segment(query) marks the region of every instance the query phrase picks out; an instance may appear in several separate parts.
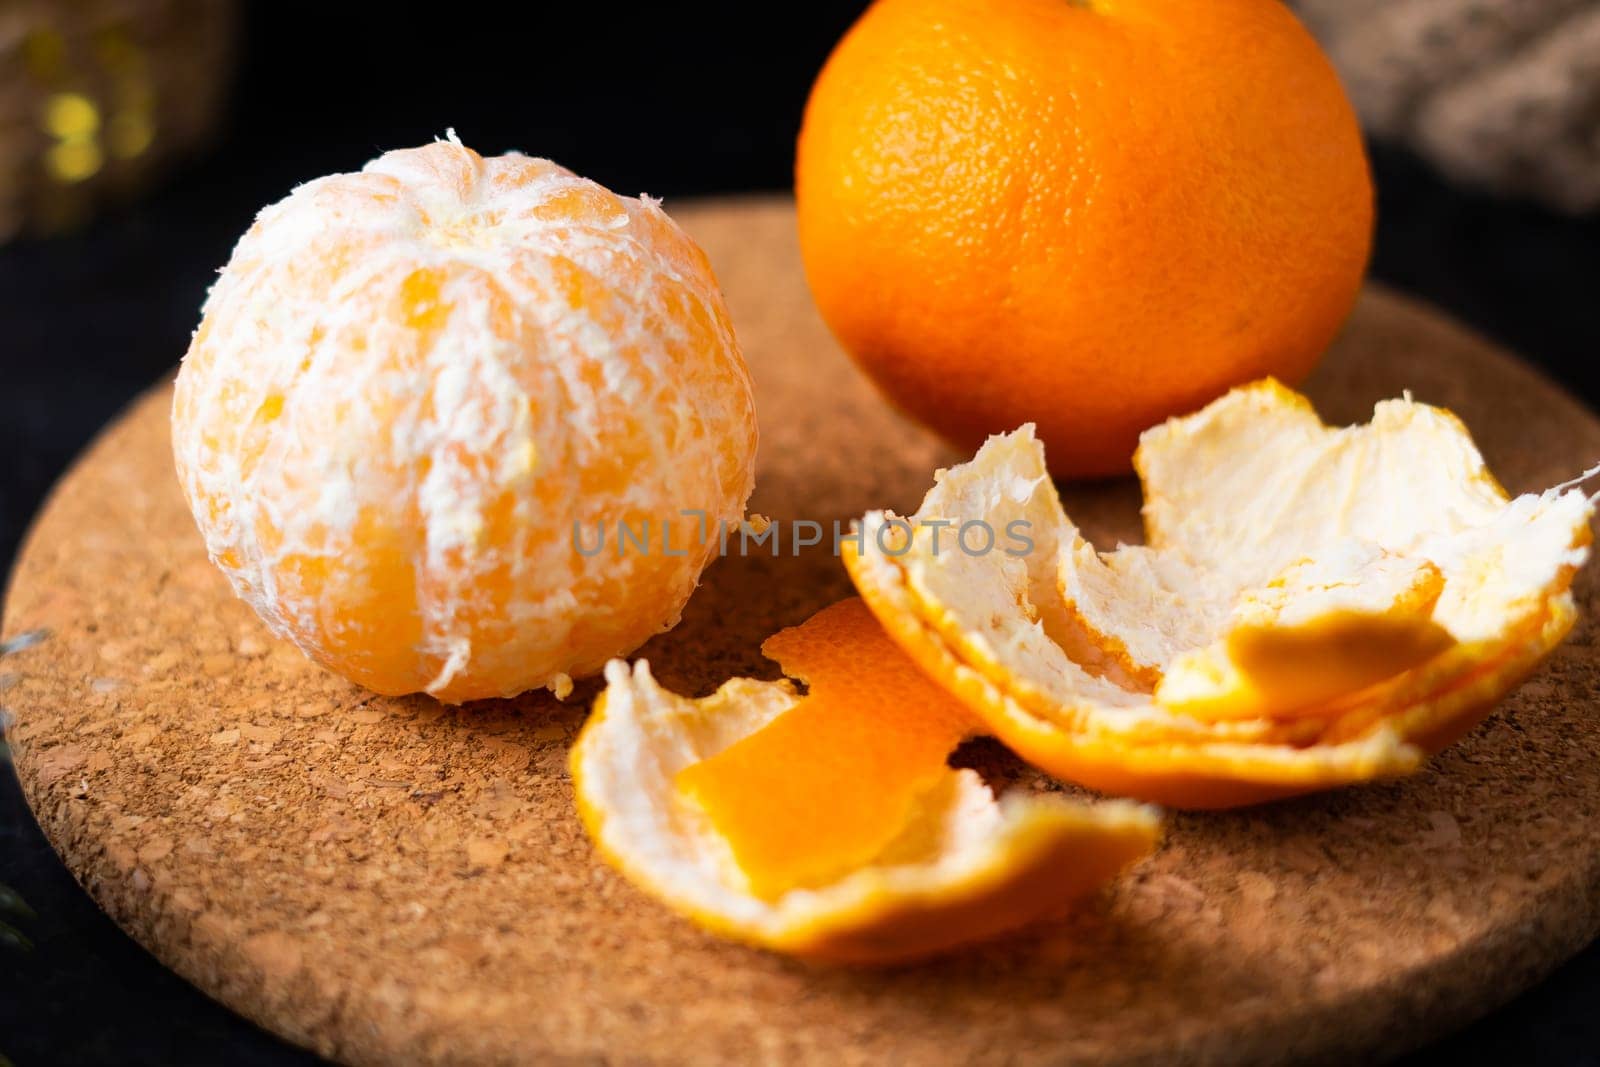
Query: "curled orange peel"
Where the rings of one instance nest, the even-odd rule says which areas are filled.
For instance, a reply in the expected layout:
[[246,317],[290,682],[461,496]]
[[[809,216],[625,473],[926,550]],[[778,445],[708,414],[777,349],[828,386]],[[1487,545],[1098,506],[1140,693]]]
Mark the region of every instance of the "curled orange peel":
[[1225,635],[1207,645],[1175,656],[1154,687],[1154,700],[1164,708],[1204,719],[1243,718],[1323,713],[1329,704],[1422,664],[1454,644],[1453,635],[1431,617],[1444,584],[1443,573],[1428,560],[1394,556],[1364,542],[1337,543],[1323,559],[1297,561],[1262,589],[1242,592],[1228,617]]
[[862,602],[853,598],[825,610],[804,625],[779,632],[763,643],[762,652],[808,689],[796,704],[766,725],[674,776],[680,798],[692,803],[726,843],[755,894],[769,900],[792,888],[821,886],[877,858],[912,821],[918,805],[952,773],[946,762],[951,750],[981,727],[975,717],[894,649]]
[[[1080,535],[1061,507],[1030,426],[989,440],[971,462],[940,473],[919,510],[907,519],[880,511],[864,516],[860,542],[844,544],[845,563],[866,603],[911,658],[975,712],[992,733],[1041,769],[1092,788],[1183,807],[1227,807],[1408,773],[1478,721],[1560,641],[1576,618],[1569,585],[1590,540],[1591,501],[1566,487],[1509,500],[1453,414],[1404,399],[1381,402],[1367,426],[1325,427],[1304,398],[1269,380],[1237,389],[1202,410],[1146,431],[1135,461],[1145,490],[1146,543],[1100,554]],[[1025,531],[1029,551],[935,551],[935,531],[972,522]]]
[[763,648],[810,689],[802,696],[791,682],[734,678],[708,697],[690,700],[659,687],[644,661],[607,666],[608,685],[571,755],[578,809],[599,852],[635,884],[714,933],[805,958],[850,963],[889,963],[924,957],[1027,925],[1098,889],[1157,843],[1160,819],[1149,807],[1123,801],[1087,805],[1057,796],[994,796],[974,771],[947,766],[949,752],[980,723],[903,657],[859,600],[851,598],[770,639]]

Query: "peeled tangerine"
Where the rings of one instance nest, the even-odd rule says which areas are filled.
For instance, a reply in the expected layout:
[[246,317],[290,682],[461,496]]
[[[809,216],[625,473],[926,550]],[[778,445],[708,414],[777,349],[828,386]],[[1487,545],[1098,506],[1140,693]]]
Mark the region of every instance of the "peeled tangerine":
[[[943,473],[909,520],[880,511],[864,517],[860,545],[845,544],[845,562],[867,604],[902,648],[1022,757],[1049,773],[1102,791],[1196,809],[1234,806],[1408,772],[1475,724],[1561,640],[1576,618],[1570,584],[1590,541],[1591,500],[1568,485],[1510,500],[1488,471],[1463,425],[1449,412],[1403,399],[1380,402],[1369,425],[1336,429],[1324,425],[1304,398],[1269,380],[1235,390],[1201,411],[1145,431],[1135,461],[1145,493],[1146,544],[1097,553],[1065,515],[1031,426],[988,440],[971,462]],[[950,531],[978,522],[1001,535],[988,552],[965,552]]]
[[[696,532],[739,519],[752,487],[756,432],[750,382],[719,288],[702,252],[651,200],[622,198],[548,161],[515,155],[485,159],[452,140],[385,154],[360,171],[311,181],[260,214],[214,285],[179,377],[171,422],[180,479],[211,556],[270,628],[334,671],[384,694],[424,691],[454,703],[549,685],[558,691],[675,623],[716,543]],[[618,553],[613,539],[621,525],[648,533],[649,549]]]
[[762,650],[809,688],[802,696],[790,682],[734,678],[709,697],[692,701],[661,689],[644,663],[607,665],[607,686],[571,755],[579,808],[598,849],[633,881],[716,933],[804,957],[854,963],[883,963],[915,958],[1025,925],[1091,892],[1154,846],[1160,829],[1155,811],[1123,800],[1091,805],[1046,795],[995,797],[974,771],[949,768],[947,757],[962,739],[983,729],[982,722],[928,678],[896,648],[860,600],[851,598],[768,640]]

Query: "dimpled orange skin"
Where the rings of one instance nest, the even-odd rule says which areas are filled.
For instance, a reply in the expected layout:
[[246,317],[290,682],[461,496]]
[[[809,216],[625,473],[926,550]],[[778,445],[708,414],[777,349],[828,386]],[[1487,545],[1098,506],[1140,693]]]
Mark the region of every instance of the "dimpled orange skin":
[[[424,691],[450,703],[567,685],[675,623],[717,541],[696,531],[739,519],[752,487],[756,432],[750,381],[718,287],[703,253],[651,200],[620,197],[546,160],[510,155],[485,159],[457,142],[387,153],[358,172],[317,179],[261,213],[214,286],[177,382],[171,426],[179,476],[211,557],[272,630],[330,669],[385,695]],[[649,523],[649,549],[616,550],[623,523],[636,533]]]
[[800,244],[814,299],[837,338],[897,406],[963,447],[1034,420],[1058,476],[1126,473],[1140,430],[1205,403],[1233,386],[1268,374],[1295,383],[1309,373],[1354,304],[1370,250],[1374,198],[1357,120],[1327,59],[1282,2],[1262,0],[878,0],[841,41],[814,85],[799,141],[796,177]]

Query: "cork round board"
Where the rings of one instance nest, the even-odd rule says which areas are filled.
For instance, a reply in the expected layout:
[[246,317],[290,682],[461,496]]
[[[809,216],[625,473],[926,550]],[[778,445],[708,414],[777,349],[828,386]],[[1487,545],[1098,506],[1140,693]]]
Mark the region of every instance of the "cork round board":
[[[1550,663],[1484,724],[1411,779],[1230,813],[1172,816],[1163,850],[1069,919],[943,960],[881,972],[819,968],[721,942],[667,912],[596,861],[574,814],[565,756],[597,687],[587,682],[563,705],[545,694],[452,710],[425,698],[381,699],[321,671],[267,633],[207,561],[170,469],[166,386],[144,397],[94,445],[52,496],[19,561],[6,598],[0,688],[22,786],[45,832],[93,897],[155,955],[212,996],[293,1041],[351,1063],[567,1060],[778,1062],[1269,1062],[1397,1052],[1498,1005],[1588,941],[1600,926],[1600,731],[1594,580],[1577,582],[1584,620]],[[694,206],[678,213],[717,266],[756,380],[763,438],[755,510],[780,519],[847,520],[877,506],[911,511],[938,466],[960,459],[890,412],[838,351],[813,311],[801,276],[787,201],[749,200]],[[1402,389],[1460,412],[1512,492],[1554,485],[1600,459],[1600,421],[1525,366],[1426,309],[1374,288],[1309,389],[1326,418],[1353,422]],[[680,626],[642,649],[666,686],[701,695],[734,673],[775,676],[757,650],[762,638],[852,591],[827,544],[798,555],[730,557],[713,565]],[[1068,509],[1101,544],[1137,537],[1137,487],[1116,483],[1069,490]],[[1057,789],[989,742],[974,743],[964,758],[1010,788]]]

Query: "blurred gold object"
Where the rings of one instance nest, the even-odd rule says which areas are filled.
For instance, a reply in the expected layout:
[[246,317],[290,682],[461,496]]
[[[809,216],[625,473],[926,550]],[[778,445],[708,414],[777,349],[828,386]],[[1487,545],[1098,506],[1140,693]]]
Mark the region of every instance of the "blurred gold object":
[[233,0],[0,0],[0,243],[22,233],[44,234],[66,229],[86,219],[97,205],[129,195],[143,188],[170,163],[195,149],[216,126],[232,61],[237,8]]

